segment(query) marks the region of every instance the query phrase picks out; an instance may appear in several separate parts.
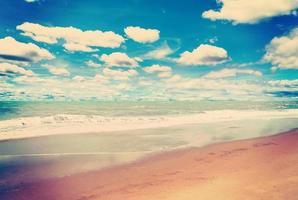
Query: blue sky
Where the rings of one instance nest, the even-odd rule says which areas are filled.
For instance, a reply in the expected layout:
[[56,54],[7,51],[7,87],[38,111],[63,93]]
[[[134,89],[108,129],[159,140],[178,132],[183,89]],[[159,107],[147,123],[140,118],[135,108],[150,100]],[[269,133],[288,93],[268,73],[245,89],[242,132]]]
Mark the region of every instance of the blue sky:
[[257,100],[296,99],[298,86],[298,17],[297,12],[298,2],[289,0],[277,0],[274,4],[268,0],[235,1],[229,0],[195,0],[177,1],[163,0],[159,1],[141,0],[113,1],[71,0],[12,0],[0,2],[0,100],[41,100],[45,99],[68,100],[102,99],[106,100],[117,99],[139,100],[172,99],[183,100],[187,99],[234,100]]

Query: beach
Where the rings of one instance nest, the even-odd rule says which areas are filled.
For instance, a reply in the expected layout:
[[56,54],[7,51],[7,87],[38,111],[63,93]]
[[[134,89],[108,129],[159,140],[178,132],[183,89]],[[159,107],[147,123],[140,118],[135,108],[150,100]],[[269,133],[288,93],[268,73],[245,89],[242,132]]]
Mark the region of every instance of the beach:
[[[295,104],[288,104],[277,102],[273,105],[262,102],[250,104],[243,102],[189,102],[151,103],[147,102],[131,103],[126,102],[99,104],[95,102],[75,103],[47,102],[8,102],[0,108],[4,113],[0,120],[0,199],[9,200],[37,200],[44,199],[48,200],[117,199],[145,200],[150,199],[245,199],[242,193],[249,194],[248,199],[253,199],[253,195],[257,196],[266,192],[277,195],[275,189],[288,194],[295,183],[295,158],[297,150],[296,145],[296,130],[291,133],[284,133],[298,127],[298,111]],[[284,169],[289,170],[277,177],[273,177],[274,173],[281,173]],[[264,199],[275,199],[266,195]],[[284,198],[277,196],[279,200]]]
[[45,180],[37,182],[19,185],[1,192],[0,198],[4,200],[38,200],[42,199],[76,200],[103,199],[116,200],[121,199],[138,200],[161,199],[165,200],[200,199],[210,200],[217,199],[247,199],[251,200],[258,199],[296,199],[298,192],[297,186],[298,182],[298,129],[271,136],[208,145],[203,147],[181,149],[164,153],[151,155],[128,164],[118,165],[99,170],[75,174],[70,176]]
[[182,1],[108,0],[92,1],[74,0],[0,0],[1,9],[0,38],[0,200],[298,200],[298,5],[298,0],[210,0],[206,1],[190,0]]

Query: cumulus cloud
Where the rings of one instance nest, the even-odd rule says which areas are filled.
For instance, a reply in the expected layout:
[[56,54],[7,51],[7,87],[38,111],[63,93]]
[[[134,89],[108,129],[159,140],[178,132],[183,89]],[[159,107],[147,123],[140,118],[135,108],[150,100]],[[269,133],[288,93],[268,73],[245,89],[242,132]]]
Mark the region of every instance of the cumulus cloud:
[[109,68],[104,68],[103,70],[103,74],[107,77],[114,80],[129,80],[130,78],[138,75],[138,72],[135,70],[131,69],[126,71],[118,70],[113,70]]
[[242,74],[247,75],[262,76],[262,73],[259,71],[247,69],[246,70],[242,69],[235,69],[231,68],[229,69],[224,69],[217,71],[213,71],[205,75],[204,77],[209,78],[221,78],[234,77]]
[[73,80],[78,82],[82,82],[86,80],[83,76],[78,76],[78,75],[74,77],[73,76]]
[[[75,100],[96,98],[99,99],[110,99],[121,92],[115,90],[111,85],[99,84],[99,81],[95,80],[94,78],[86,77],[83,84],[79,81],[72,81],[71,77],[60,78],[55,76],[47,77],[40,77],[34,76],[32,77],[24,76],[13,78],[12,81],[18,83],[18,87],[7,90],[13,94],[13,98],[20,99],[45,99],[49,97],[59,100],[71,99]],[[25,95],[19,95],[21,90]]]
[[183,79],[183,77],[181,75],[177,74],[174,75],[170,77],[172,78],[170,78],[166,81],[171,82],[177,82]]
[[158,74],[158,77],[161,78],[169,78],[173,75],[172,74],[171,72],[162,72]]
[[96,74],[94,77],[94,80],[99,83],[104,83],[108,82],[108,78],[100,74]]
[[70,74],[70,72],[64,67],[58,67],[51,65],[47,64],[43,64],[42,66],[47,68],[49,72],[53,74],[53,75],[62,76],[69,76]]
[[154,50],[150,51],[143,56],[146,59],[160,59],[164,58],[169,55],[173,53],[175,51],[169,47],[167,43],[166,43],[164,44],[158,48]]
[[234,22],[235,24],[242,23],[247,23],[251,24],[256,23],[263,19],[269,18],[274,16],[287,15],[293,13],[292,11],[298,8],[298,1],[294,0],[274,0],[274,4],[271,0],[217,0],[217,2],[222,7],[218,10],[210,10],[203,12],[202,17],[212,20],[226,20]]
[[49,27],[38,24],[26,22],[16,27],[17,29],[23,31],[23,35],[31,38],[36,41],[51,44],[59,43],[58,42],[59,39],[63,39],[65,42],[64,47],[69,51],[81,51],[88,52],[97,51],[92,47],[104,47],[115,48],[120,46],[124,42],[124,38],[122,36],[115,33],[111,31],[104,32],[99,30],[88,30],[84,31],[77,28],[71,27]]
[[263,82],[259,82],[254,80],[244,80],[218,79],[196,78],[189,77],[185,77],[180,75],[173,75],[172,77],[156,83],[165,83],[164,85],[158,86],[154,86],[155,88],[158,87],[163,88],[166,92],[166,94],[170,94],[171,98],[183,100],[184,99],[203,99],[222,100],[226,100],[253,99],[261,99],[266,98],[266,94],[264,92],[264,88],[266,87]]
[[298,69],[298,28],[294,28],[288,35],[280,37],[276,37],[272,39],[272,40],[266,47],[266,53],[262,59],[268,62],[271,62],[273,66],[273,70],[279,69]]
[[100,58],[101,62],[102,61],[108,66],[113,67],[111,66],[120,67],[135,67],[139,66],[138,63],[138,59],[136,58],[131,58],[125,53],[115,52],[108,55],[107,54],[103,54]]
[[42,84],[50,84],[55,81],[54,80],[49,78],[43,78],[36,76],[31,77],[29,76],[23,75],[25,76],[20,76],[13,79],[14,82],[25,84],[33,84],[37,85]]
[[94,52],[98,50],[96,49],[91,48],[88,46],[76,43],[65,43],[63,46],[64,48],[70,52],[80,51],[85,52]]
[[[186,90],[196,90],[204,92],[205,91],[210,93],[215,92],[216,92],[221,95],[217,96],[219,97],[224,98],[232,98],[232,94],[236,94],[236,97],[239,93],[248,95],[250,94],[257,95],[257,92],[260,96],[263,92],[263,88],[253,82],[234,80],[219,79],[213,80],[215,79],[195,78],[183,78],[178,81],[174,82],[168,82],[171,83],[167,85],[167,87],[172,88]],[[243,98],[243,96],[239,94],[238,98]]]
[[125,91],[133,89],[131,88],[133,87],[129,84],[125,83],[120,83],[114,86],[115,89],[123,91],[124,90]]
[[298,86],[298,79],[293,79],[295,80],[276,80],[268,81],[268,84],[272,86],[277,86],[286,87],[293,88],[291,87],[297,88]]
[[272,96],[284,98],[297,98],[298,96],[298,79],[289,80],[285,79],[286,80],[272,80],[267,82],[270,87],[266,89],[267,94],[271,95]]
[[157,64],[153,64],[155,65],[152,65],[148,67],[143,68],[144,71],[148,73],[163,72],[171,72],[172,70],[172,68],[168,66],[162,66]]
[[125,27],[124,31],[129,38],[137,42],[142,43],[151,43],[156,41],[159,40],[159,35],[160,31],[156,29],[145,29],[140,27],[136,27],[130,26],[126,28]]
[[33,76],[34,74],[31,70],[27,70],[16,65],[8,63],[0,63],[0,74],[16,74],[20,75]]
[[95,63],[94,61],[90,60],[88,61],[86,61],[85,64],[90,67],[97,68],[103,66],[99,63]]
[[229,58],[228,54],[226,50],[220,47],[210,45],[206,44],[202,44],[192,51],[193,52],[186,51],[181,54],[180,53],[180,58],[176,59],[177,62],[184,65],[214,65],[219,64],[225,62],[229,60]]
[[42,60],[49,60],[55,58],[55,56],[45,49],[41,48],[34,44],[30,43],[24,43],[16,41],[14,38],[10,37],[6,37],[2,39],[0,39],[0,58],[7,60],[25,62],[36,62]]
[[172,68],[168,66],[164,66],[156,64],[155,64],[153,65],[152,65],[148,67],[143,68],[144,71],[148,73],[157,73],[157,76],[160,78],[170,78],[172,75]]

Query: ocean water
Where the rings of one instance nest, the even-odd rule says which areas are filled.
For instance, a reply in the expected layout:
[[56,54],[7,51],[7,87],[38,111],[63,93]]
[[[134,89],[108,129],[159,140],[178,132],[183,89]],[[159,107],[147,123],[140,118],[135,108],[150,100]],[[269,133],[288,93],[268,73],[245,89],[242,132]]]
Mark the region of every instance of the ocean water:
[[44,116],[48,116],[60,114],[77,115],[89,115],[112,116],[149,116],[166,115],[185,114],[198,113],[206,111],[219,110],[263,110],[298,109],[298,101],[254,101],[256,102],[248,101],[153,101],[137,101],[129,102],[131,101],[113,102],[89,101],[61,102],[54,102],[50,101],[46,102],[14,101],[0,101],[0,120],[11,119],[21,117]]
[[[16,187],[20,184],[75,174],[92,170],[96,170],[137,160],[147,155],[181,148],[202,146],[215,143],[265,136],[274,134],[298,127],[298,102],[259,102],[211,101],[189,102],[52,102],[26,102],[8,101],[0,103],[0,136],[7,133],[12,134],[27,134],[35,131],[39,136],[39,131],[48,131],[50,134],[41,137],[31,137],[23,139],[6,140],[0,141],[0,192]],[[82,134],[51,134],[60,130],[71,130],[65,128],[75,126],[74,130],[89,130]],[[108,124],[113,127],[117,125],[121,129],[108,132],[90,131]],[[155,124],[152,126],[137,126],[141,124]],[[192,123],[182,123],[184,120]],[[166,123],[170,126],[160,126]],[[132,129],[125,129],[131,125]],[[193,116],[198,119],[192,120]]]

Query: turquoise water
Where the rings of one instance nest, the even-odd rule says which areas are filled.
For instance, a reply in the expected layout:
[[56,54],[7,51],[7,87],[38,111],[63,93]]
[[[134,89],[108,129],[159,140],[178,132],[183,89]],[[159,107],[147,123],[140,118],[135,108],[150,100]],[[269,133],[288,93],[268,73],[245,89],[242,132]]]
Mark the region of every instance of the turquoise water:
[[111,102],[89,101],[65,102],[31,102],[9,101],[0,101],[0,120],[9,119],[20,117],[43,116],[49,116],[58,114],[91,115],[114,116],[143,116],[160,115],[183,114],[197,113],[212,110],[223,110],[227,109],[240,110],[249,110],[253,109],[257,110],[296,109],[298,108],[298,102],[294,101],[287,101],[267,102],[261,101],[257,102],[245,101],[181,101],[177,102],[175,101],[145,102],[141,101],[137,102]]

